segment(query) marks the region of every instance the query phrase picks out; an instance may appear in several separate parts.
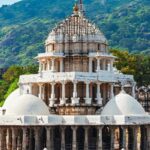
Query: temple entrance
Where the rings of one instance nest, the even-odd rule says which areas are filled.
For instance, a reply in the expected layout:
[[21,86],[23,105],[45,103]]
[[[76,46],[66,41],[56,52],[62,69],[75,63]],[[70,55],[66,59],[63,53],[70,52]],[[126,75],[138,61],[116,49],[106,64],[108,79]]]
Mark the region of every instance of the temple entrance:
[[61,133],[59,127],[56,127],[54,130],[53,138],[54,140],[54,150],[60,150],[61,148]]
[[83,127],[79,127],[77,130],[77,149],[80,150],[84,150],[84,145],[85,133]]
[[67,127],[65,131],[65,147],[66,149],[64,150],[72,150],[72,131],[71,127]]
[[93,127],[89,129],[89,150],[96,150],[97,140],[97,129]]
[[102,133],[103,137],[102,135],[103,149],[108,150],[110,150],[111,145],[110,140],[111,142],[111,133],[110,128],[106,126],[106,127],[103,128]]
[[129,127],[128,130],[128,149],[131,150],[132,150],[134,145],[133,144],[133,138],[134,140],[133,133],[133,129]]

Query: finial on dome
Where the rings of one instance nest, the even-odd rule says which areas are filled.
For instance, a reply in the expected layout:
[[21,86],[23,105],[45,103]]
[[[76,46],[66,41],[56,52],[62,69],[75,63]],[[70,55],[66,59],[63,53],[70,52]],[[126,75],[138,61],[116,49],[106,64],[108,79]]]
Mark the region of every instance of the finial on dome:
[[73,9],[75,13],[79,11],[79,7],[78,6],[77,1],[76,1],[74,6]]

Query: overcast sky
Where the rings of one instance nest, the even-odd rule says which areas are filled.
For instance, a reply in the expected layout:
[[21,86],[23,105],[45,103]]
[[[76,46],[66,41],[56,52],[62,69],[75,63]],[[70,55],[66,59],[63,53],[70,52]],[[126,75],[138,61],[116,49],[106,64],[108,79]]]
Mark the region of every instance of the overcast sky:
[[5,4],[12,4],[20,0],[0,0],[0,6],[4,5]]

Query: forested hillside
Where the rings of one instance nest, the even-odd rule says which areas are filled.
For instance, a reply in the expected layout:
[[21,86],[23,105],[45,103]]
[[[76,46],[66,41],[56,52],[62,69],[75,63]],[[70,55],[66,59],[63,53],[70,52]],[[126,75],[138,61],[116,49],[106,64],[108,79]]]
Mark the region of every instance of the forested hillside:
[[[71,14],[74,1],[75,0],[24,0],[22,1],[10,6],[2,6],[0,9],[0,68],[4,68],[9,66],[13,64],[26,65],[30,65],[35,62],[32,58],[36,56],[38,52],[44,52],[44,42],[49,32],[55,25],[57,23],[66,17]],[[150,0],[88,0],[84,0],[85,7],[86,11],[86,16],[95,23],[99,26],[108,39],[111,47],[116,47],[122,49],[126,49],[130,51],[130,52],[134,52],[150,54]]]

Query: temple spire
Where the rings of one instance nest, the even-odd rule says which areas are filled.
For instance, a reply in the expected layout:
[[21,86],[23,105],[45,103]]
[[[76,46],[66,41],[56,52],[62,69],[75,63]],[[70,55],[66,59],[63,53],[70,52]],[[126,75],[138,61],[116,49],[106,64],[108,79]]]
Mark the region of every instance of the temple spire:
[[83,1],[81,0],[79,0],[79,5],[80,13],[84,14],[83,3]]

